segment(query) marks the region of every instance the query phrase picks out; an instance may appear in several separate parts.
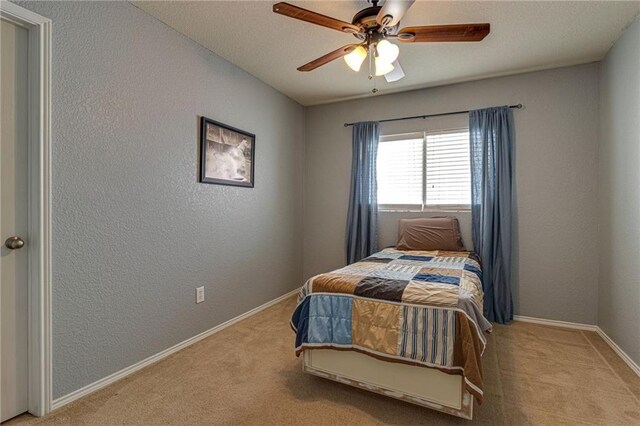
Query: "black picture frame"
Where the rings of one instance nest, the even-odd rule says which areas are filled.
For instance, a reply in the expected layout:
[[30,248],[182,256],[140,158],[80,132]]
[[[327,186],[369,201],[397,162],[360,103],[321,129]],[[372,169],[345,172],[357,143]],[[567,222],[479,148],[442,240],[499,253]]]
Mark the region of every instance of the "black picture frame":
[[200,140],[200,173],[199,182],[203,183],[253,188],[255,179],[255,135],[245,131],[205,117],[201,117]]

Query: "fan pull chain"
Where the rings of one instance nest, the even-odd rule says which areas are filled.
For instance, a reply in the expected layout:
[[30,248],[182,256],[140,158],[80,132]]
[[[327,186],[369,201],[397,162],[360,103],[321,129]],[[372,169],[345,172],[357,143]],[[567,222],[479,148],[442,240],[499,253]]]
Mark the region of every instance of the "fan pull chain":
[[373,85],[372,91],[370,91],[374,94],[378,92],[378,90],[376,86],[376,80],[374,76],[373,69],[373,59],[374,51],[373,46],[369,46],[368,63],[369,70],[368,75],[368,79],[372,81]]
[[367,59],[368,59],[368,79],[371,80],[373,79],[372,66],[372,55],[373,51],[371,46],[369,46],[369,51]]

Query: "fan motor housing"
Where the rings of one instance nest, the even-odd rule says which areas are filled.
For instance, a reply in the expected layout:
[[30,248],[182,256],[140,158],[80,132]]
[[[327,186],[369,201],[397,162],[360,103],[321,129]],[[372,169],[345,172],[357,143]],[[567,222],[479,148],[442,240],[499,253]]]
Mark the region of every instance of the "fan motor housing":
[[354,15],[352,22],[352,24],[361,26],[367,30],[378,27],[378,24],[376,20],[377,15],[382,7],[380,6],[373,6],[361,10]]
[[[361,10],[355,14],[352,20],[352,24],[357,25],[363,28],[365,33],[368,33],[372,31],[377,31],[380,27],[377,21],[377,16],[382,7],[383,6],[372,6]],[[383,30],[385,34],[394,34],[398,31],[399,23],[393,27],[387,27]],[[357,38],[362,39],[362,34],[354,34]]]

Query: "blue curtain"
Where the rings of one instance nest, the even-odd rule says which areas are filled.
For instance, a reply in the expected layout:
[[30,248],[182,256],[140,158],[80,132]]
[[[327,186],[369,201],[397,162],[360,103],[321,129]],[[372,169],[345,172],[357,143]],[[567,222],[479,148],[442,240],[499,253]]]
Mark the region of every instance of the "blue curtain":
[[492,322],[507,323],[513,320],[512,283],[512,230],[514,191],[514,128],[512,111],[508,106],[471,111],[469,115],[472,196],[472,236],[475,250],[481,257],[483,269],[484,305],[484,315]]
[[358,261],[377,251],[378,247],[377,220],[377,194],[376,163],[379,135],[379,124],[375,122],[363,122],[353,124],[352,135],[352,168],[350,194],[347,224],[347,236],[346,240],[347,260],[348,264]]

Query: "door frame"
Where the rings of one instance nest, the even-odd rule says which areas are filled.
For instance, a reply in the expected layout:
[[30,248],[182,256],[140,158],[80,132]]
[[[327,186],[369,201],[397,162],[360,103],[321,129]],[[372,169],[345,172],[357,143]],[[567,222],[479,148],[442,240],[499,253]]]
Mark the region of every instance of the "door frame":
[[38,416],[43,416],[51,410],[52,395],[51,340],[51,315],[52,311],[51,282],[51,175],[50,157],[51,137],[51,20],[7,1],[0,1],[0,17],[28,30],[28,126],[28,239],[27,243],[29,272],[28,277],[29,318],[28,361],[29,413]]

